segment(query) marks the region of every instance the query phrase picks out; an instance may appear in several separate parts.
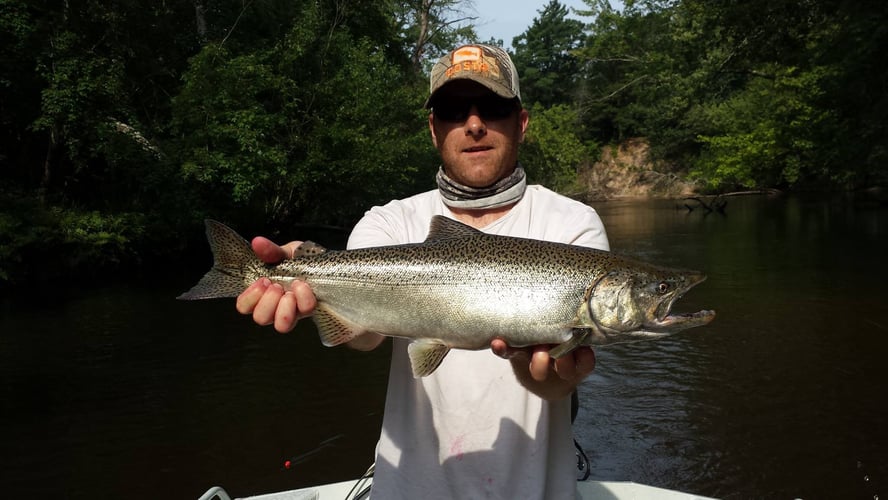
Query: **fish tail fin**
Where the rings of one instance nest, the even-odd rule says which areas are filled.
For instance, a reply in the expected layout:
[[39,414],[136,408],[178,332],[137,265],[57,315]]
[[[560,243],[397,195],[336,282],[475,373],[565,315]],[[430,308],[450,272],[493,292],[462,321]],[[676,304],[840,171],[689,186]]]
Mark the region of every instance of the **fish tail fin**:
[[248,284],[263,276],[264,264],[255,256],[249,243],[233,230],[221,223],[209,219],[205,220],[207,238],[214,257],[214,266],[193,288],[177,297],[181,300],[192,300],[227,297],[234,297],[240,294]]

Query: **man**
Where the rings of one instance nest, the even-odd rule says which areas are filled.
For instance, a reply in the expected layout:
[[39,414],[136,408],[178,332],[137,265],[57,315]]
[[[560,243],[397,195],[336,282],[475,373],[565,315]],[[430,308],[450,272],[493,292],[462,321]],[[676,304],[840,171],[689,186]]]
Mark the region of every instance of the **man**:
[[[411,373],[405,340],[395,338],[382,431],[378,445],[372,497],[376,499],[575,498],[575,459],[570,426],[570,394],[594,367],[594,353],[587,347],[555,361],[548,356],[549,345],[515,350],[497,338],[490,345],[495,357],[484,351],[453,350],[432,375],[414,380]],[[609,249],[604,227],[594,209],[538,186],[527,186],[523,168],[517,163],[518,144],[523,141],[529,118],[521,105],[518,77],[508,53],[497,47],[468,44],[455,50],[435,63],[431,73],[428,122],[432,141],[442,157],[437,189],[371,209],[355,227],[349,239],[349,248],[423,242],[433,215],[445,215],[488,233],[539,239]],[[256,322],[286,333],[299,319],[312,313],[317,301],[306,283],[294,283],[290,290],[261,279],[238,296],[237,309],[244,314],[251,314]],[[261,237],[253,240],[254,252],[268,263],[292,256],[298,241],[280,247]],[[355,349],[370,350],[380,345],[384,337],[366,334],[348,344]]]

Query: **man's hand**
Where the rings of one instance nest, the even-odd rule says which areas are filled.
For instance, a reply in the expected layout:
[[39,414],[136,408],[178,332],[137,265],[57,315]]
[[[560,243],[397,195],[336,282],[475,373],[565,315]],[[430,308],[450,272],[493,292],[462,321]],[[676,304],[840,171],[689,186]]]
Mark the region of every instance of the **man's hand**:
[[520,383],[533,393],[547,400],[556,400],[569,396],[581,381],[591,373],[595,366],[595,356],[593,350],[588,347],[581,347],[556,360],[549,357],[549,351],[553,346],[541,345],[524,348],[513,348],[508,346],[504,340],[498,338],[491,341],[491,348],[494,354],[509,360]]
[[[242,314],[251,315],[258,325],[274,325],[275,330],[281,333],[289,332],[294,328],[299,319],[310,316],[318,303],[310,287],[302,281],[293,281],[288,290],[266,278],[261,278],[252,284],[237,297],[236,308]],[[296,249],[303,242],[293,241],[281,247],[264,237],[255,237],[251,243],[253,251],[264,263],[275,264],[285,259],[292,258]]]

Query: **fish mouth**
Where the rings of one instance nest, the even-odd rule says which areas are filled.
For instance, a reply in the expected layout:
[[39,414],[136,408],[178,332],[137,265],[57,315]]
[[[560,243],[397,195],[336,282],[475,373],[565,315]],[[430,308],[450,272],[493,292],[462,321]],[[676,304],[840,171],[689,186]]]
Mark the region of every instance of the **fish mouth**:
[[694,327],[705,325],[709,323],[714,319],[716,314],[714,310],[703,310],[692,313],[676,313],[672,311],[673,304],[692,288],[706,280],[706,276],[701,273],[689,275],[686,283],[682,290],[676,292],[668,301],[663,303],[658,308],[653,327],[658,331],[665,332],[675,332]]
[[715,318],[716,314],[714,310],[702,310],[692,313],[683,313],[669,314],[663,318],[657,321],[656,326],[659,331],[669,332],[678,331],[694,327],[705,325],[709,323]]

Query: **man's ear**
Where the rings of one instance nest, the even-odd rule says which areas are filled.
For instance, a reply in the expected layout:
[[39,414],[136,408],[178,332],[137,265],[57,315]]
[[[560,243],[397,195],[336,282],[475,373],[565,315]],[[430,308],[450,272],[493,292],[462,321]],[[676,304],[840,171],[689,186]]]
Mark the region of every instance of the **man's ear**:
[[525,138],[526,131],[529,124],[529,114],[526,109],[522,108],[519,114],[520,126],[521,133],[520,134],[519,142],[523,142]]
[[434,116],[431,112],[428,117],[429,129],[432,141],[435,148],[438,148],[438,144],[437,137],[435,132],[434,123]]

